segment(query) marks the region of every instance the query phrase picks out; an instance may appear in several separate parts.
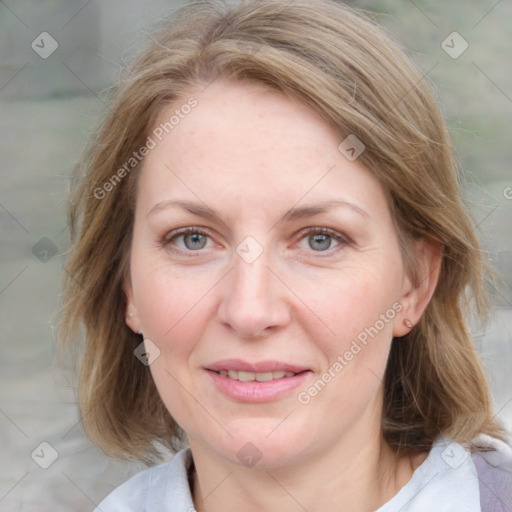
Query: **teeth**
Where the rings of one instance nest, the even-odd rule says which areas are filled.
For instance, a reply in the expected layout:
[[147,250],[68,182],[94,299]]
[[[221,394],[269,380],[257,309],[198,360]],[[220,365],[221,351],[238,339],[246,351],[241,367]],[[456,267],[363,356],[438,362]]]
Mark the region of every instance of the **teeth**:
[[[244,382],[256,380],[255,379],[256,374],[252,372],[239,371],[238,374],[238,380],[239,380]],[[230,376],[232,375],[229,376],[232,378],[234,378]]]
[[255,379],[260,382],[269,381],[273,379],[274,378],[278,378],[273,376],[272,372],[261,372],[263,373],[259,373],[255,374]]
[[286,377],[291,377],[296,374],[293,372],[278,371],[272,372],[262,372],[258,373],[252,372],[229,370],[220,370],[219,374],[230,378],[234,380],[238,380],[244,382],[255,381],[262,382],[279,379]]

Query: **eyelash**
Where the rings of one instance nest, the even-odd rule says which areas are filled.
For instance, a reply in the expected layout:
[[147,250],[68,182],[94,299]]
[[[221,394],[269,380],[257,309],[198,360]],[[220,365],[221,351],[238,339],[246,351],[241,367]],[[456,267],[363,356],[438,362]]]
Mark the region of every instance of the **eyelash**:
[[[341,248],[339,247],[348,245],[352,242],[348,237],[340,234],[332,229],[323,227],[312,227],[302,231],[299,241],[308,236],[320,234],[329,236],[340,244],[334,248],[330,248],[324,251],[310,251],[314,253],[319,253],[317,257],[321,258],[320,253],[327,253],[330,257],[335,250]],[[169,247],[172,241],[181,236],[184,236],[190,234],[199,234],[211,238],[209,234],[203,229],[199,227],[188,227],[186,228],[179,229],[168,234],[162,239],[161,243],[163,247],[168,248],[173,252],[186,255],[188,257],[195,257],[194,253],[198,253],[202,250],[184,250]]]

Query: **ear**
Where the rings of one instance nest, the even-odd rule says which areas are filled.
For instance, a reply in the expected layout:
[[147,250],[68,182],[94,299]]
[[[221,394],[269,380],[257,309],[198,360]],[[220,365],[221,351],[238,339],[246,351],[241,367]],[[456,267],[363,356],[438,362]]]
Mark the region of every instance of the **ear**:
[[409,320],[413,327],[419,322],[433,295],[437,285],[440,273],[442,261],[442,246],[438,243],[424,239],[420,239],[415,246],[414,263],[416,267],[412,275],[406,275],[403,284],[400,302],[403,308],[399,315],[393,329],[393,337],[400,337],[410,333],[411,327],[405,326],[405,320]]
[[127,325],[137,334],[141,334],[142,329],[137,309],[134,303],[133,298],[133,291],[130,278],[128,276],[123,283],[123,289],[126,296],[126,300],[125,319]]

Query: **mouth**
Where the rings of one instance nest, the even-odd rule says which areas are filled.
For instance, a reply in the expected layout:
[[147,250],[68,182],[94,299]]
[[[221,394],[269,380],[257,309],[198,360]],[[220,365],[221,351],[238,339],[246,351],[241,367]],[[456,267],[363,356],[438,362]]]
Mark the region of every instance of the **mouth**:
[[274,401],[288,395],[296,388],[304,382],[311,370],[307,368],[276,361],[270,361],[255,363],[250,363],[240,360],[225,360],[210,365],[204,368],[207,372],[218,390],[227,397],[238,402],[254,402],[258,403]]
[[235,380],[243,382],[252,382],[250,381],[264,382],[286,378],[294,377],[297,373],[283,370],[279,371],[267,372],[255,372],[231,370],[222,370],[214,372],[225,377]]

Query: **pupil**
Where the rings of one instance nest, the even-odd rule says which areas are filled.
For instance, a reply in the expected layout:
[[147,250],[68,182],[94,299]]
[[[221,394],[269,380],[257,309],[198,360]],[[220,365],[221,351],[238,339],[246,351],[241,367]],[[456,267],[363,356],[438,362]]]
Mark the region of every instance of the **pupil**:
[[[203,234],[195,233],[194,234],[190,234],[185,236],[184,238],[185,244],[188,249],[190,249],[194,250],[203,248],[205,245],[206,239]],[[187,240],[191,241],[191,243],[187,243]]]
[[[321,234],[317,234],[309,237],[310,244],[312,248],[315,249],[315,248],[321,251],[329,249],[329,248],[331,244],[331,237],[328,235]],[[314,244],[318,242],[320,244],[315,247],[310,243]]]

